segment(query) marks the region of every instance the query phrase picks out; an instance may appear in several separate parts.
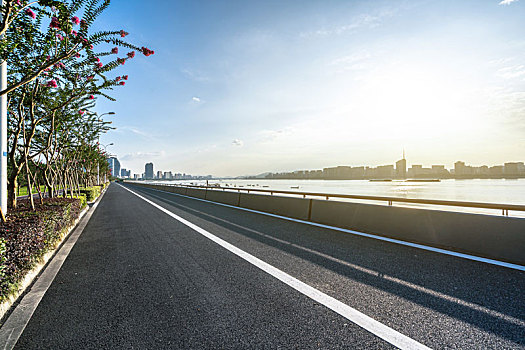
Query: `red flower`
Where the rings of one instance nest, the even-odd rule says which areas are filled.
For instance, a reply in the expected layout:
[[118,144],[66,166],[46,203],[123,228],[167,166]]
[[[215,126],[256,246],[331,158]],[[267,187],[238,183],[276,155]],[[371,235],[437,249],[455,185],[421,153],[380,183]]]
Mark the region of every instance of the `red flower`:
[[60,28],[60,24],[58,18],[56,17],[52,17],[52,19],[50,25],[51,28],[58,29]]
[[154,51],[149,49],[145,47],[142,47],[142,53],[146,56],[148,56],[154,54]]
[[117,62],[121,64],[122,65],[126,64],[125,63],[125,59],[123,58],[117,58]]
[[97,62],[100,62],[100,58],[96,57],[93,59]]
[[118,47],[114,47],[111,51],[112,54],[118,54]]
[[72,35],[77,36],[78,33],[74,30],[72,30],[71,33]]
[[94,96],[92,95],[89,96],[90,99],[94,99]]
[[53,80],[48,81],[46,85],[47,87],[51,87],[55,88],[58,87],[57,83],[55,79],[51,79]]
[[133,51],[128,53],[127,54],[128,58],[132,59],[133,58],[135,57],[135,51]]
[[79,114],[82,115],[84,114],[84,111],[80,110],[79,109]]
[[80,20],[77,16],[73,16],[71,20],[73,24],[78,25],[80,24]]
[[122,81],[118,84],[121,85],[122,85],[122,86],[126,84],[124,83],[126,82]]
[[92,45],[90,45],[89,48],[92,49],[95,47]]
[[82,56],[77,52],[75,56],[78,58]]
[[121,37],[124,37],[128,35],[130,33],[123,31],[125,30],[121,30],[120,33]]
[[100,62],[99,62],[96,64],[98,68],[102,68],[103,66],[104,65]]
[[123,80],[128,80],[128,75],[125,75],[121,78],[123,78]]
[[88,75],[87,80],[91,80],[95,77],[93,76],[89,76]]
[[34,19],[36,18],[36,14],[29,8],[28,8],[24,10],[25,14]]
[[117,82],[121,80],[121,77],[119,76],[118,75],[115,79]]

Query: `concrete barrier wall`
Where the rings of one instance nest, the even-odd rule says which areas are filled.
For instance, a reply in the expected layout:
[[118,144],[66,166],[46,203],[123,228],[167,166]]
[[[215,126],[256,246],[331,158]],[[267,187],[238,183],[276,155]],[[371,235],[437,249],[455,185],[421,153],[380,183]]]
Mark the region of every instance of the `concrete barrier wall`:
[[211,201],[237,206],[239,203],[240,195],[238,192],[234,192],[217,190],[208,190],[206,199]]
[[240,207],[257,210],[290,217],[304,220],[308,220],[309,204],[309,200],[307,199],[288,197],[241,193],[240,202]]
[[185,195],[192,197],[198,198],[205,199],[206,195],[206,190],[202,189],[191,188],[187,188]]
[[216,190],[207,190],[168,186],[143,184],[133,184],[163,190],[199,198],[205,198],[212,201],[275,214],[315,222],[332,226],[346,228],[407,241],[463,252],[518,264],[525,265],[525,219],[442,211],[367,204],[297,198],[232,192]]
[[397,239],[425,244],[520,264],[525,264],[525,219],[443,211],[364,204],[317,200],[312,200],[311,221],[386,236]]

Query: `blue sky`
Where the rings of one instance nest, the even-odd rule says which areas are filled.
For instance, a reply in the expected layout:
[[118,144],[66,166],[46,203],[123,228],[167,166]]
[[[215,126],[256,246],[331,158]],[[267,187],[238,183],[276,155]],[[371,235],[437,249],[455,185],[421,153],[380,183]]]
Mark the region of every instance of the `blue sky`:
[[525,160],[525,1],[449,1],[445,0],[403,1],[158,1],[114,0],[97,25],[101,28],[126,29],[131,41],[154,49],[156,54],[150,57],[138,56],[117,73],[131,76],[126,86],[113,92],[118,102],[98,101],[97,112],[116,111],[112,124],[118,128],[104,136],[101,143],[115,143],[107,149],[117,155],[123,167],[142,174],[146,162],[153,161],[156,170],[223,176],[319,168],[338,165],[371,165],[392,164],[406,150],[409,164],[443,164],[450,168],[457,159],[476,165]]

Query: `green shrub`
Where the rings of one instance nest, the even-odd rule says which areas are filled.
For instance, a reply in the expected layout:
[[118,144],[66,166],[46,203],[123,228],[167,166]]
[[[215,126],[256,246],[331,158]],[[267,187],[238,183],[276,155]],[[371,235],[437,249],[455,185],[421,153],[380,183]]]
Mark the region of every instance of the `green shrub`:
[[17,290],[19,283],[24,277],[46,252],[54,249],[60,240],[67,232],[67,228],[71,226],[79,216],[81,200],[68,198],[44,198],[44,205],[38,205],[36,211],[31,210],[27,200],[20,201],[17,209],[11,209],[7,216],[7,222],[0,224],[0,302]]
[[92,187],[82,188],[80,189],[80,193],[86,196],[87,202],[91,202],[95,200],[100,194],[100,187],[98,186],[94,186]]
[[88,202],[87,198],[85,194],[80,194],[72,197],[75,198],[80,199],[80,204],[81,202],[80,208],[82,209],[87,206],[87,202]]

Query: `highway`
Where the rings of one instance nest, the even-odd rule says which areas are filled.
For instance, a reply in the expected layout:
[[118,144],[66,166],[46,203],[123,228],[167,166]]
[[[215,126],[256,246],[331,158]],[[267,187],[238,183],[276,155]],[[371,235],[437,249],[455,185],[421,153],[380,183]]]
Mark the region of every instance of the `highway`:
[[128,185],[111,184],[17,342],[15,349],[253,349],[425,349],[525,349],[525,272],[349,234],[164,192]]

